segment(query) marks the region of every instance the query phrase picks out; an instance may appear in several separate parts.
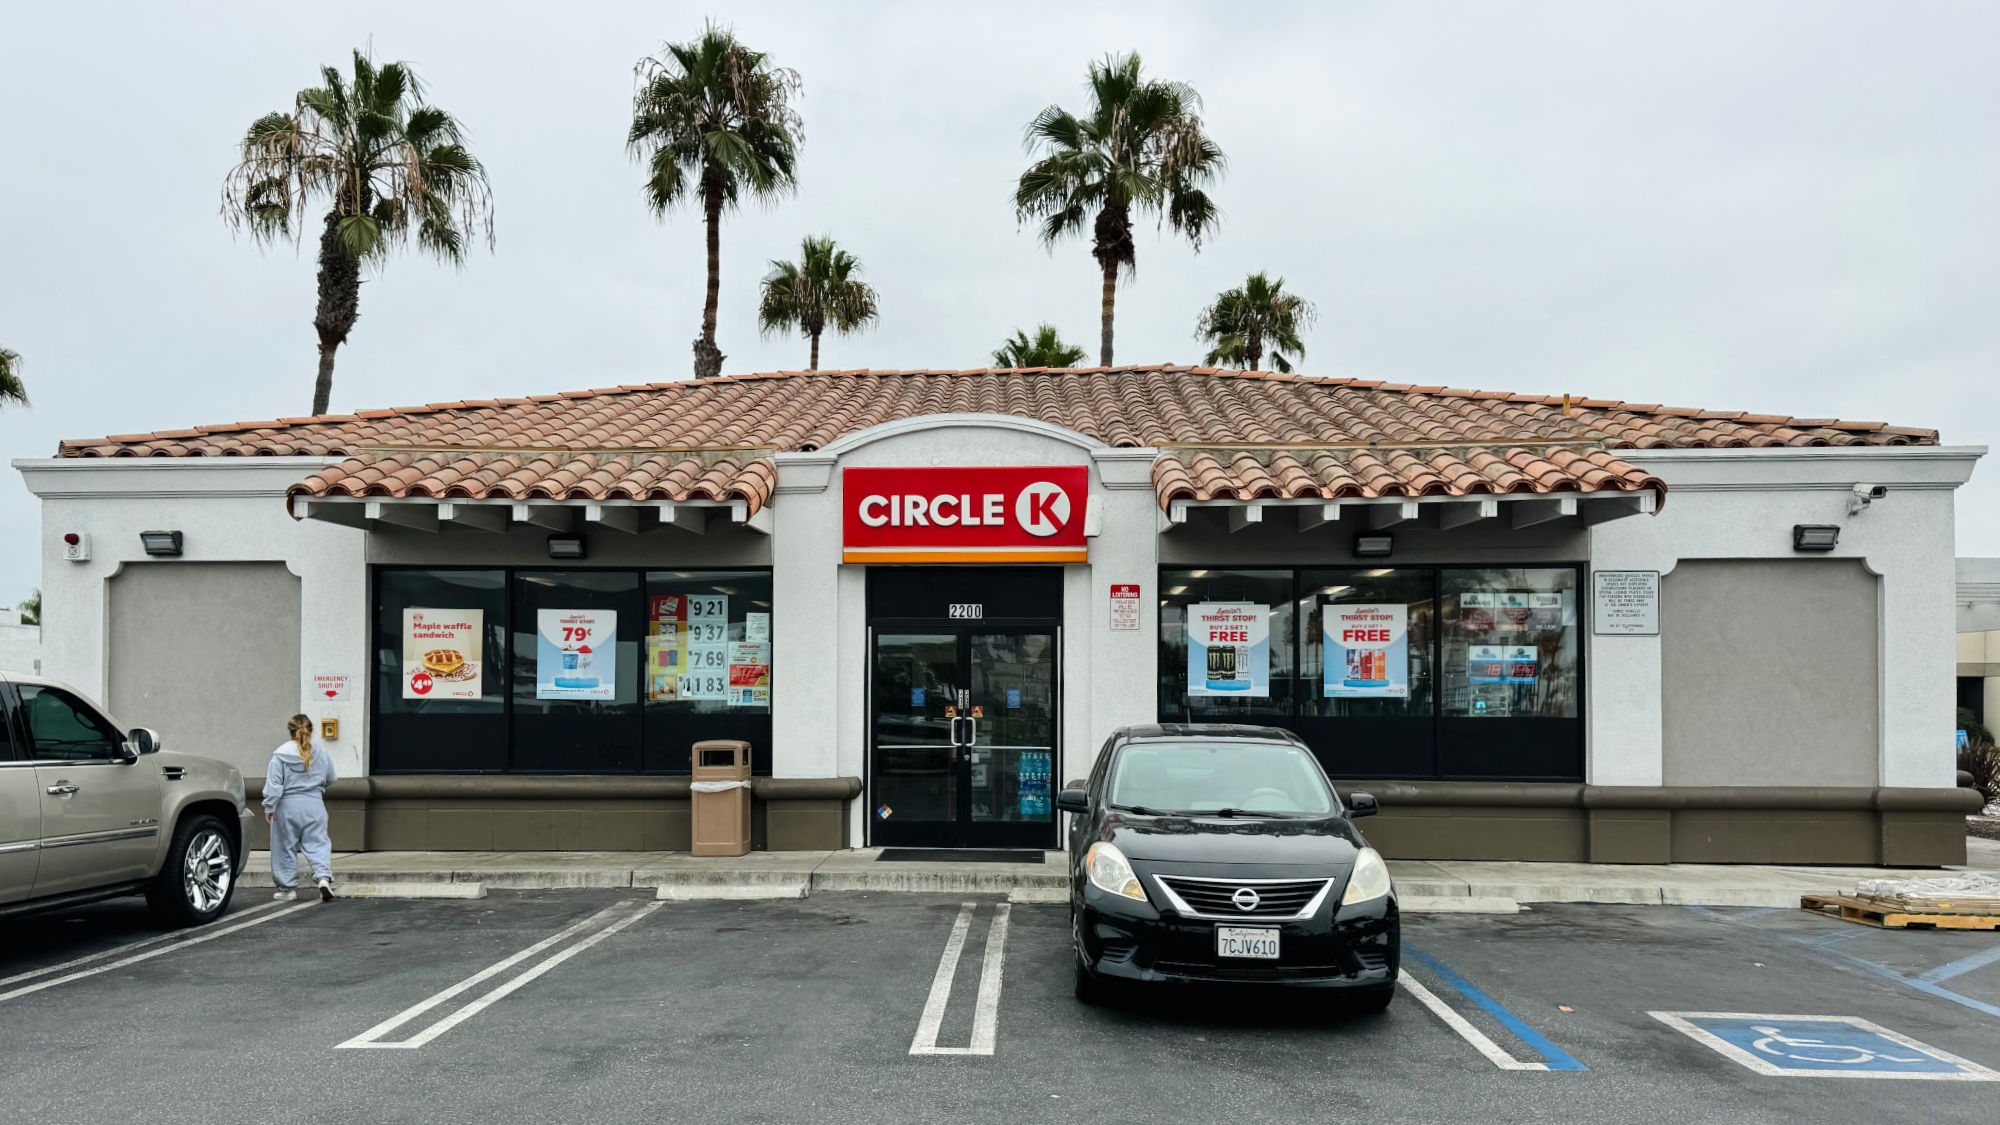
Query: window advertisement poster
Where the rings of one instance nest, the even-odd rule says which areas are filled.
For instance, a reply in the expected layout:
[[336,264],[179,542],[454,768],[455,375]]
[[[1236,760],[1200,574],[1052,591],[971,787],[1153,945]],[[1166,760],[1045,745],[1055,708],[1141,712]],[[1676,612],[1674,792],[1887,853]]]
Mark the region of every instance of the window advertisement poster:
[[1538,678],[1538,653],[1536,647],[1523,645],[1476,645],[1468,647],[1468,679],[1472,685],[1534,685]]
[[538,650],[536,699],[544,700],[613,700],[616,695],[616,611],[541,609],[537,611]]
[[1017,765],[1017,791],[1020,817],[1025,818],[1049,817],[1051,810],[1050,790],[1052,771],[1052,755],[1050,751],[1031,750],[1020,752]]
[[480,699],[483,656],[483,611],[475,610],[413,608],[403,610],[403,676],[402,699]]
[[1323,695],[1329,698],[1407,698],[1409,694],[1407,606],[1403,604],[1327,604],[1322,607],[1323,653]]
[[735,642],[728,646],[729,651],[727,701],[730,706],[768,706],[770,702],[770,647],[768,643]]
[[1269,606],[1250,603],[1201,603],[1188,606],[1188,695],[1197,697],[1230,696],[1263,699],[1269,695]]
[[1540,605],[1544,613],[1553,605],[1556,626],[1560,624],[1562,605],[1561,594],[1535,594],[1519,591],[1499,591],[1477,592],[1470,591],[1458,595],[1464,631],[1473,633],[1518,632],[1528,629],[1535,620],[1538,608],[1536,598],[1553,599]]
[[687,665],[688,636],[686,595],[653,595],[649,600],[646,646],[646,696],[649,701],[677,701],[679,679]]

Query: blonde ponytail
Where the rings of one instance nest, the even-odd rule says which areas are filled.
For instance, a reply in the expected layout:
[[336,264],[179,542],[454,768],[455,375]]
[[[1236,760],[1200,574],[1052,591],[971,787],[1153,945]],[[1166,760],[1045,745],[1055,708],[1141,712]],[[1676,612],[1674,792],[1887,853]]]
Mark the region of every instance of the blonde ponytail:
[[288,732],[295,742],[306,769],[311,770],[313,753],[312,740],[312,721],[306,714],[296,714],[288,721],[287,728]]

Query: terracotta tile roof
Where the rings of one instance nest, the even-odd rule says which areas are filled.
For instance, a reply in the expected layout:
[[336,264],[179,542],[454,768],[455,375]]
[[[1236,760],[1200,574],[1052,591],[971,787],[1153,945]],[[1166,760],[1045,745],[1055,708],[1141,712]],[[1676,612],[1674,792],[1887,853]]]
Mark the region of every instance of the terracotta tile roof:
[[220,456],[345,457],[294,486],[295,495],[441,498],[746,500],[753,511],[768,501],[776,475],[771,453],[816,449],[871,425],[926,414],[976,411],[1029,417],[1069,428],[1113,446],[1162,448],[1153,476],[1163,505],[1173,499],[1355,497],[1653,489],[1665,486],[1613,451],[1670,448],[1933,444],[1937,432],[1876,423],[1709,411],[1602,400],[1540,396],[1205,368],[1125,368],[784,372],[209,426],[62,443],[65,457]]

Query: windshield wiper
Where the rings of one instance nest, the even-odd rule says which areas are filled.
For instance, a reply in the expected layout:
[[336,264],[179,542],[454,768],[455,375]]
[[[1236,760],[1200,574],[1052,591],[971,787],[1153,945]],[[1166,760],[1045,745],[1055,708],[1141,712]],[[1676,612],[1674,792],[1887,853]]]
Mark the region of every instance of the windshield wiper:
[[1127,811],[1146,816],[1165,816],[1176,815],[1167,811],[1155,809],[1146,806],[1136,805],[1108,804],[1108,808],[1119,811]]
[[1254,811],[1236,808],[1224,808],[1211,811],[1191,811],[1182,815],[1209,816],[1223,818],[1261,818],[1284,819],[1294,818],[1297,814],[1287,812],[1265,811]]

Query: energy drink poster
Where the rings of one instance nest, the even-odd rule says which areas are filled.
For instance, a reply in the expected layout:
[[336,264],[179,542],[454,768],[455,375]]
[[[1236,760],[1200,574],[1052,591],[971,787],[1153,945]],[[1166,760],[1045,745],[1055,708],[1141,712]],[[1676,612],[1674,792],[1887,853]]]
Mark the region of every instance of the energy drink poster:
[[1538,678],[1538,650],[1535,646],[1515,645],[1476,645],[1468,647],[1468,679],[1472,685],[1534,685]]
[[1203,603],[1188,606],[1188,692],[1189,696],[1263,698],[1269,696],[1269,606],[1250,603]]
[[1403,604],[1325,604],[1322,609],[1323,653],[1323,695],[1329,698],[1407,698],[1409,692],[1407,606]]
[[536,699],[547,700],[613,700],[616,695],[616,611],[542,609],[537,611],[538,650]]
[[1019,815],[1024,818],[1038,818],[1050,815],[1051,809],[1050,791],[1052,771],[1051,765],[1052,755],[1047,751],[1023,751],[1019,754],[1016,779]]

